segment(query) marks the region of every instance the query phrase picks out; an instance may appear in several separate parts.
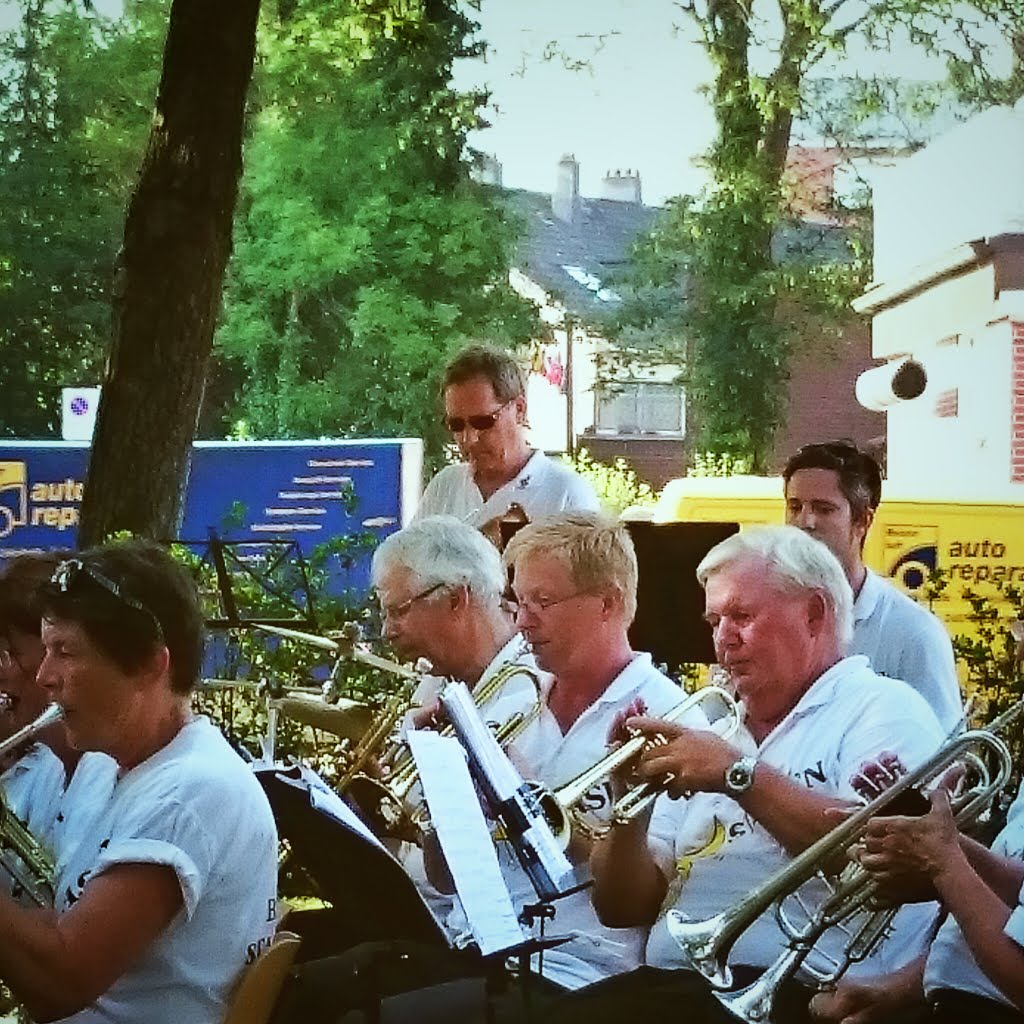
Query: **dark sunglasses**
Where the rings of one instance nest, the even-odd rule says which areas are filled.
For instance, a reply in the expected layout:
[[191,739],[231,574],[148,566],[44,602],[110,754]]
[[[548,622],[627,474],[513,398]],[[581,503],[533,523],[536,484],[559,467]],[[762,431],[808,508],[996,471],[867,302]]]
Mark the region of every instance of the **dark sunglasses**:
[[515,399],[511,399],[491,413],[473,415],[466,417],[445,417],[444,422],[448,430],[453,433],[459,433],[465,430],[468,426],[477,431],[487,431],[494,427],[500,415]]
[[78,558],[71,558],[59,564],[52,575],[50,583],[54,590],[61,594],[68,594],[79,582],[84,577],[92,581],[127,606],[147,616],[154,624],[158,637],[162,638],[163,632],[158,617],[140,601],[129,593],[119,584],[93,566],[87,564]]

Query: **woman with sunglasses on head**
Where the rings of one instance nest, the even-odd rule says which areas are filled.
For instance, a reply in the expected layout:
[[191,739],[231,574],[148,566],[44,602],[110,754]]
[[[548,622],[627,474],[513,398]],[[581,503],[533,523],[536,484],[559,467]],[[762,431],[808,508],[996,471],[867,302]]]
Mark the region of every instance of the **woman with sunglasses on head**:
[[544,453],[530,448],[526,437],[526,401],[523,374],[510,354],[489,346],[476,345],[459,352],[445,368],[441,386],[445,424],[465,461],[445,468],[427,484],[416,516],[450,514],[482,530],[493,542],[500,540],[500,523],[514,505],[513,513],[528,521],[563,511],[599,511],[600,503],[590,484],[562,463],[548,459]]
[[58,870],[54,911],[25,908],[0,895],[0,975],[36,1020],[212,1024],[222,1020],[230,991],[246,963],[273,939],[276,921],[277,836],[273,818],[259,783],[210,722],[191,713],[189,700],[200,671],[203,623],[193,585],[165,551],[147,542],[128,542],[91,549],[59,565],[41,599],[43,657],[37,678],[63,710],[70,743],[79,750],[107,752],[117,763],[117,781],[108,804]]
[[[111,796],[117,766],[106,754],[97,753],[84,754],[70,745],[65,727],[58,721],[38,731],[29,741],[10,752],[8,763],[0,777],[0,789],[9,809],[26,827],[42,848],[60,862]],[[8,561],[0,575],[0,686],[4,707],[0,720],[3,736],[9,736],[37,721],[51,702],[51,696],[36,678],[42,659],[40,595],[63,556],[54,552],[20,555]],[[6,891],[21,892],[21,887],[12,877]]]

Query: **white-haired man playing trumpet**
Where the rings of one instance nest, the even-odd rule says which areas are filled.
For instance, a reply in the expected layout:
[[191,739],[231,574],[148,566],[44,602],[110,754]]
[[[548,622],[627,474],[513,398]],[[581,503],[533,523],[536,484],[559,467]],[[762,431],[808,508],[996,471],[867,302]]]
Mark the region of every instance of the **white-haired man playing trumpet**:
[[[943,735],[934,715],[921,698],[903,683],[874,675],[863,657],[843,657],[850,634],[852,594],[838,561],[824,546],[791,527],[772,527],[736,534],[712,549],[697,570],[706,592],[706,617],[712,627],[718,661],[727,669],[746,708],[746,734],[731,740],[645,718],[635,718],[627,724],[668,741],[649,747],[638,770],[650,779],[671,778],[667,794],[658,801],[651,819],[616,828],[596,848],[592,863],[595,880],[594,903],[603,921],[615,926],[652,925],[644,968],[560,1000],[545,1019],[561,1022],[620,1021],[626,1014],[685,1013],[686,1022],[734,1020],[714,998],[705,980],[690,970],[666,927],[665,912],[672,907],[692,919],[704,919],[730,907],[835,825],[830,809],[846,806],[856,797],[851,782],[862,764],[888,749],[910,767],[920,762],[940,744]],[[782,952],[786,942],[770,910],[745,931],[728,956],[735,980],[742,985],[762,973]],[[810,989],[795,984],[780,992],[776,1018],[789,1024],[806,1019]]]
[[[503,602],[506,579],[499,553],[479,531],[449,515],[423,517],[388,537],[374,553],[371,573],[382,611],[384,635],[402,657],[411,660],[423,658],[431,664],[432,673],[417,690],[412,702],[425,710],[423,715],[414,717],[414,724],[423,724],[435,708],[441,678],[459,679],[473,690],[506,664],[517,663],[532,671],[535,665],[511,613]],[[527,674],[512,679],[501,696],[529,707],[536,692]]]

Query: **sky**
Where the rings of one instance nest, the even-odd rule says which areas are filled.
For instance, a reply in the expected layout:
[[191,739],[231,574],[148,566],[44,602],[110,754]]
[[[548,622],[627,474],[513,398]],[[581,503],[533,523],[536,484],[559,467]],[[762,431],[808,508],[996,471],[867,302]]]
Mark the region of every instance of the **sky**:
[[[700,87],[710,80],[710,65],[693,36],[694,28],[672,0],[483,0],[481,11],[472,15],[481,25],[480,37],[489,43],[486,59],[459,62],[454,80],[459,88],[486,87],[491,91],[490,128],[472,134],[471,145],[500,159],[505,187],[550,191],[554,184],[556,162],[567,152],[579,160],[581,193],[598,196],[602,176],[609,170],[639,169],[645,203],[660,204],[669,196],[696,191],[705,179],[693,160],[706,150],[713,137],[714,123]],[[941,78],[943,67],[922,57],[919,51],[907,44],[895,46],[892,52],[858,49],[844,64],[818,67],[816,73],[890,74],[921,79]],[[558,53],[546,60],[543,52],[552,41],[582,68],[566,68]]]
[[[486,58],[457,62],[455,80],[457,88],[487,88],[492,100],[485,113],[492,126],[472,134],[471,145],[499,157],[505,186],[547,192],[554,186],[556,164],[563,154],[572,153],[579,161],[582,194],[598,196],[602,175],[613,170],[640,170],[644,202],[659,205],[669,196],[698,191],[705,177],[694,162],[712,142],[715,124],[700,88],[710,80],[710,65],[694,37],[695,30],[673,0],[482,0],[479,12],[468,11],[481,25],[479,37],[488,43]],[[908,44],[890,53],[860,49],[844,65],[818,68],[816,73],[885,73],[935,79],[943,70]],[[0,0],[0,29],[17,19],[17,0]],[[122,0],[94,0],[103,13],[117,12]],[[554,54],[545,60],[545,52],[554,42]],[[759,3],[755,9],[773,9],[771,4]]]

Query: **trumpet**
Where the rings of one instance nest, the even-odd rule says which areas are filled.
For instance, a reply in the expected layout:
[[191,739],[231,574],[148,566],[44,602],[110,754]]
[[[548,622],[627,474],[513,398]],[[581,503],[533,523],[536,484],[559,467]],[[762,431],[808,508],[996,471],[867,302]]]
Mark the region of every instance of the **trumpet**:
[[[917,769],[902,776],[875,799],[864,805],[730,908],[704,921],[691,921],[677,911],[669,911],[665,920],[669,932],[678,944],[688,967],[700,973],[717,990],[729,989],[733,981],[727,958],[738,937],[771,907],[788,942],[782,954],[752,986],[733,992],[716,992],[716,997],[739,1019],[755,1024],[769,1020],[772,1003],[780,985],[802,967],[822,985],[837,980],[850,963],[867,955],[884,934],[891,910],[872,912],[862,926],[849,932],[850,938],[831,974],[813,970],[804,962],[824,934],[870,906],[878,885],[858,863],[847,863],[837,875],[829,876],[829,868],[863,837],[867,822],[875,816],[899,812],[900,803],[916,796],[956,766],[964,766],[976,781],[954,796],[954,817],[959,827],[966,827],[984,813],[1009,780],[1013,763],[1006,744],[989,728],[968,731],[950,740]],[[797,925],[785,909],[786,900],[799,898],[799,890],[813,878],[825,883],[828,893],[807,916],[805,925]],[[994,759],[993,769],[986,762],[986,753]],[[1007,716],[1001,716],[1000,728],[1008,724]]]
[[[646,781],[633,787],[613,805],[611,819],[607,825],[595,825],[584,818],[578,806],[584,795],[593,787],[638,756],[651,741],[643,734],[630,738],[570,781],[553,790],[536,783],[532,787],[557,839],[567,847],[575,827],[589,838],[600,838],[616,825],[626,824],[640,817],[661,793],[666,782]],[[725,708],[726,727],[721,734],[724,739],[730,737],[741,724],[740,707],[726,690],[715,686],[706,686],[689,695],[660,717],[667,722],[678,721],[695,708],[710,700],[721,702]]]
[[[0,793],[0,861],[20,889],[39,907],[52,907],[54,898],[55,865],[52,858],[9,807],[1,790]],[[39,732],[63,718],[63,709],[58,704],[50,704],[35,720],[20,729],[0,743],[0,758],[29,741]]]
[[[398,749],[407,746],[403,740],[395,745],[393,756],[384,758],[394,763],[394,770],[385,778],[378,779],[363,775],[349,781],[357,784],[356,801],[364,811],[377,820],[384,831],[395,834],[403,833],[417,840],[426,818],[425,808],[410,809],[408,803],[410,795],[419,779],[419,771],[412,756],[398,757]],[[514,741],[536,717],[541,706],[540,677],[536,671],[520,663],[512,662],[502,666],[479,685],[471,696],[475,705],[481,711],[493,702],[512,679],[524,676],[529,679],[535,690],[534,705],[527,712],[517,712],[495,730],[495,739],[503,748]],[[453,726],[447,725],[439,731],[444,736],[454,735]]]

